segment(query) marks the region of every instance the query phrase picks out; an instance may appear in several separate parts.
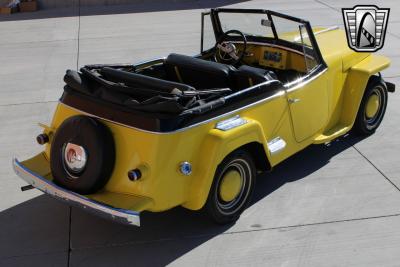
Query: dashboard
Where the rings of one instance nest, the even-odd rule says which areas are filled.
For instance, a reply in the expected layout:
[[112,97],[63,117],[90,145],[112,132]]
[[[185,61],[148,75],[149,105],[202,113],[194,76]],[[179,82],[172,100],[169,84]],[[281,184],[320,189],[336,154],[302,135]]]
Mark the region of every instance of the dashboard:
[[287,61],[287,51],[278,48],[268,47],[264,47],[260,49],[262,50],[261,51],[259,59],[259,65],[278,69],[286,69]]
[[[294,70],[300,72],[306,72],[306,67],[304,59],[304,55],[300,52],[295,50],[279,46],[269,45],[254,43],[248,43],[246,50],[246,54],[243,60],[246,63],[250,65],[254,65],[263,67],[268,68],[280,70]],[[241,44],[234,44],[241,50]]]

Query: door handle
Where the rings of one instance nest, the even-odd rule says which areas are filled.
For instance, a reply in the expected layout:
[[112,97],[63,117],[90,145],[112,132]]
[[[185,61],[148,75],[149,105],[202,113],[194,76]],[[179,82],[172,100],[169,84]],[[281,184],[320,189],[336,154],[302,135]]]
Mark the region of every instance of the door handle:
[[296,103],[300,101],[300,99],[296,98],[293,99],[289,98],[288,101],[291,105],[292,104]]

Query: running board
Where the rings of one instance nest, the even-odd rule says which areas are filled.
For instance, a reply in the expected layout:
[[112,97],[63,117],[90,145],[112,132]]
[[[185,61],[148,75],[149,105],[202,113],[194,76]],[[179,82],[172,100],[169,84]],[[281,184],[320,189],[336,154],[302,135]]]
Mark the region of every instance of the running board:
[[315,138],[313,143],[316,144],[321,144],[329,142],[336,138],[337,138],[345,134],[351,130],[351,127],[349,126],[337,125],[329,130],[325,133],[320,135]]

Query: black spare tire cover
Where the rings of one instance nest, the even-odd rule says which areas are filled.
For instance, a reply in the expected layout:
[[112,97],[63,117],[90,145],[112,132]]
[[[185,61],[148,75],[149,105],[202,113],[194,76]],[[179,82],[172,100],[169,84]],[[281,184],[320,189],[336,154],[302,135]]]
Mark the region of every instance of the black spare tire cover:
[[65,188],[81,194],[90,194],[95,192],[104,187],[111,175],[114,167],[115,159],[115,144],[111,132],[105,125],[94,119],[86,116],[79,115],[68,118],[64,121],[57,130],[52,142],[50,154],[50,164],[53,177],[55,183]]

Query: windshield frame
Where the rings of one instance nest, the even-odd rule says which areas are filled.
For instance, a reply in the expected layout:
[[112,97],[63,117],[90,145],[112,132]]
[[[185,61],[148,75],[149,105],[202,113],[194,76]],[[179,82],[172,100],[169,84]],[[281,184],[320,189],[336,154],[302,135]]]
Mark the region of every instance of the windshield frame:
[[[273,35],[273,37],[262,37],[258,36],[246,35],[249,41],[264,43],[268,44],[279,45],[290,48],[296,47],[297,50],[302,49],[299,44],[282,39],[280,39],[275,26],[272,16],[280,17],[280,18],[289,20],[298,23],[303,24],[307,31],[308,36],[313,49],[317,58],[316,59],[319,65],[327,66],[323,58],[311,27],[310,23],[308,21],[288,15],[273,11],[269,10],[259,9],[245,9],[223,8],[210,9],[210,16],[214,30],[216,41],[224,34],[219,16],[219,13],[233,13],[256,14],[266,14],[268,19],[271,23],[271,27]],[[202,34],[203,37],[203,31]]]

